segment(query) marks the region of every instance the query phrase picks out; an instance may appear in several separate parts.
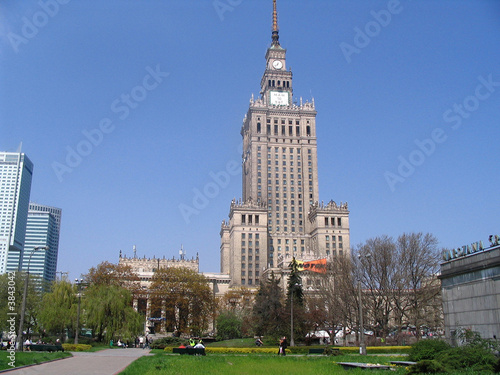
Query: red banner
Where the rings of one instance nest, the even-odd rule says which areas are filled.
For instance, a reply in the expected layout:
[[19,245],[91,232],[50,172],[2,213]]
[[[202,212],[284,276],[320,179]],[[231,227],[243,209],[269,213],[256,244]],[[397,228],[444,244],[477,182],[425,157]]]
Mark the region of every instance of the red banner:
[[297,263],[297,267],[298,271],[302,271],[307,270],[319,273],[326,273],[327,269],[327,259],[326,258],[312,261],[302,262],[304,261],[296,261]]

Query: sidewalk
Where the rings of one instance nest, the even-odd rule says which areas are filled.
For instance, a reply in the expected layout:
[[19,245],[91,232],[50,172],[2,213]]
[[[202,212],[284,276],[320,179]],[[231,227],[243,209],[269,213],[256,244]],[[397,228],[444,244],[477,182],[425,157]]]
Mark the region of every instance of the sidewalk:
[[127,349],[108,349],[95,352],[72,352],[73,357],[23,368],[6,372],[5,375],[65,375],[69,374],[76,375],[85,375],[89,374],[102,375],[112,375],[117,374],[122,371],[131,363],[138,358],[148,354],[149,350],[129,348]]

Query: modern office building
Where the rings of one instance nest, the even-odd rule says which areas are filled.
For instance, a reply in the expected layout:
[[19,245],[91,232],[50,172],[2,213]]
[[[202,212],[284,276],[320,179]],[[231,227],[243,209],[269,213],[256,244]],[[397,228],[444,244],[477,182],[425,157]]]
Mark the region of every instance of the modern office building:
[[443,253],[444,261],[441,265],[441,273],[439,277],[441,281],[445,331],[446,338],[453,344],[457,344],[457,334],[467,328],[480,334],[482,338],[497,340],[500,336],[500,236],[496,235],[489,236],[490,247],[484,247],[482,241],[477,242]]
[[304,260],[310,260],[345,255],[349,252],[349,213],[347,203],[336,204],[333,200],[326,204],[319,201],[316,123],[316,111],[314,99],[310,101],[297,100],[293,94],[293,79],[291,70],[287,68],[286,49],[280,46],[276,5],[274,0],[273,7],[271,46],[267,49],[265,70],[260,83],[260,95],[257,99],[252,95],[249,108],[241,128],[243,140],[242,171],[242,199],[231,203],[228,221],[224,220],[221,227],[221,273],[230,275],[232,286],[256,286],[264,270],[271,268],[286,268],[293,257]]
[[[23,271],[28,270],[28,261],[29,263],[29,272],[46,282],[51,282],[55,280],[56,276],[61,217],[62,209],[30,202],[29,207],[24,250],[23,251],[23,259],[21,267]],[[43,248],[48,248],[47,250],[43,249],[33,251],[36,247]]]
[[19,152],[0,152],[0,274],[9,271],[16,271],[19,267],[25,240],[26,227],[30,195],[33,170],[33,165],[29,158],[23,153]]

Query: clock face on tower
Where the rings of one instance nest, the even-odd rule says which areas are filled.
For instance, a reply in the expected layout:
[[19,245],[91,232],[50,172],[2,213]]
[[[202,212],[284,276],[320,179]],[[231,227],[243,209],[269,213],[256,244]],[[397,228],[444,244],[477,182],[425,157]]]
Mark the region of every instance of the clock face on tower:
[[284,92],[270,91],[270,104],[272,105],[287,106],[289,103],[289,94],[288,92]]
[[281,69],[283,65],[283,64],[280,60],[277,60],[273,61],[272,65],[274,69]]

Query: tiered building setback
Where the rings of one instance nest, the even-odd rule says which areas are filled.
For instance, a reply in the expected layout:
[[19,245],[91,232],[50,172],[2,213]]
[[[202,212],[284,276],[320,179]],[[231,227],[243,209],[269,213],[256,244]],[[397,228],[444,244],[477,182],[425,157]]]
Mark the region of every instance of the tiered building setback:
[[314,99],[310,101],[296,100],[293,95],[293,78],[291,69],[287,68],[286,50],[280,45],[276,4],[273,0],[272,42],[265,55],[266,65],[260,84],[260,97],[251,99],[248,111],[244,118],[241,130],[243,141],[242,170],[242,199],[231,203],[228,221],[223,221],[221,228],[221,273],[230,275],[232,286],[256,286],[264,270],[277,267],[286,267],[293,257],[303,260],[308,260],[345,255],[349,252],[349,213],[347,203],[336,204],[333,200],[326,204],[319,201],[316,123],[316,111]]

